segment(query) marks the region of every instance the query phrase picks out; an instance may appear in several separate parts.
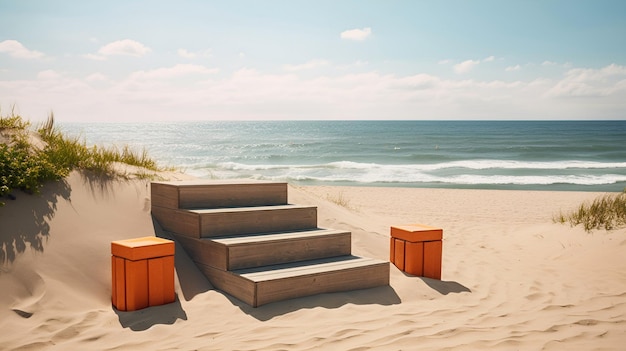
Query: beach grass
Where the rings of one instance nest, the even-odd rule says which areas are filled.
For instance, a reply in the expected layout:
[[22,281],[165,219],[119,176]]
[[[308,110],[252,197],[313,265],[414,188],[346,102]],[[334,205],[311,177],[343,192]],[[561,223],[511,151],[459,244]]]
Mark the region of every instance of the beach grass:
[[338,192],[340,193],[334,194],[327,193],[326,198],[329,201],[345,208],[350,209],[355,209],[350,205],[350,201],[349,198],[347,198],[343,192]]
[[[112,147],[87,146],[84,140],[78,137],[71,137],[66,135],[56,126],[53,112],[46,121],[36,128],[36,132],[31,131],[31,123],[13,112],[6,116],[0,115],[0,131],[3,137],[0,147],[0,197],[8,194],[14,189],[20,189],[28,193],[36,193],[46,181],[57,180],[67,176],[73,170],[89,171],[99,175],[124,178],[135,177],[144,179],[156,177],[156,172],[171,170],[160,166],[150,157],[145,149],[138,153],[127,145],[120,148]],[[117,163],[135,167],[133,172],[128,172],[125,167],[115,167]],[[41,145],[35,142],[37,138],[41,138]]]
[[579,205],[577,209],[565,214],[562,211],[553,218],[554,222],[561,223],[570,223],[572,226],[583,225],[586,231],[590,232],[595,229],[600,229],[611,230],[626,226],[626,188],[624,192],[615,194],[606,194],[595,199],[591,202],[586,202]]

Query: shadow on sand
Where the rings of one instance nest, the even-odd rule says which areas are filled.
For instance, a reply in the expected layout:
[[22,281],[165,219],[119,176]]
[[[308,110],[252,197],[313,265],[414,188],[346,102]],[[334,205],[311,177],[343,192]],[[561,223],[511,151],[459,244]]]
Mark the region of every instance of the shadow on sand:
[[126,312],[117,310],[112,306],[113,311],[118,315],[119,321],[122,327],[130,329],[134,331],[143,331],[148,329],[155,325],[161,324],[170,325],[175,323],[178,319],[187,320],[187,316],[181,305],[178,295],[176,295],[176,300],[172,303],[160,306],[155,306],[135,311]]
[[[50,236],[50,221],[54,218],[59,198],[71,202],[71,187],[66,178],[58,181],[48,182],[41,189],[39,194],[30,194],[15,190],[11,196],[2,199],[5,204],[0,210],[0,267],[5,267],[14,262],[18,255],[23,253],[28,247],[39,252],[44,252],[44,241]],[[69,177],[79,176],[83,183],[90,191],[94,198],[105,198],[109,196],[114,196],[112,184],[124,180],[115,177],[86,171],[72,172]]]
[[189,301],[197,295],[215,289],[187,254],[181,244],[169,233],[163,230],[157,221],[153,217],[153,224],[156,236],[175,241],[175,267],[181,290],[184,297],[185,301]]
[[44,239],[48,239],[50,228],[49,222],[55,215],[59,198],[69,200],[71,192],[69,184],[64,180],[49,182],[42,188],[40,193],[31,195],[20,191],[14,191],[13,200],[2,199],[6,206],[0,207],[0,266],[10,265],[13,261],[29,247],[39,252],[44,252]]
[[328,293],[309,296],[271,303],[254,308],[235,298],[229,295],[225,294],[228,299],[245,313],[261,321],[267,321],[279,316],[293,312],[298,310],[318,308],[335,309],[349,304],[356,305],[380,305],[387,306],[400,304],[401,300],[395,291],[391,286],[382,286],[375,288],[356,290],[345,292]]
[[472,292],[470,289],[461,284],[457,282],[451,281],[445,281],[423,277],[417,277],[409,274],[405,272],[402,273],[408,277],[417,278],[421,279],[424,283],[434,290],[438,292],[443,295],[447,295],[453,293]]

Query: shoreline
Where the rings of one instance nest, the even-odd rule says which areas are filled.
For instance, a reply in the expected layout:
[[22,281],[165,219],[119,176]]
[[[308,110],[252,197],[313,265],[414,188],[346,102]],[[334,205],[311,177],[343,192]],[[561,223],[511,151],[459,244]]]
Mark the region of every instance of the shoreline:
[[585,185],[563,184],[539,185],[492,184],[476,185],[468,185],[448,183],[444,184],[438,183],[389,183],[379,182],[369,183],[347,182],[332,182],[314,181],[310,182],[302,181],[286,180],[289,184],[297,186],[323,186],[356,187],[389,188],[416,189],[437,189],[460,190],[496,190],[511,191],[572,192],[601,193],[618,193],[626,191],[626,183],[621,184]]
[[411,349],[417,346],[425,350],[452,349],[620,349],[626,340],[626,229],[586,232],[580,227],[552,223],[553,211],[572,209],[598,193],[533,191],[316,186],[289,185],[289,203],[317,205],[319,226],[352,231],[353,254],[382,259],[389,259],[389,225],[418,222],[444,228],[442,281],[409,276],[392,267],[389,287],[319,295],[274,303],[254,309],[214,289],[183,252],[176,251],[176,303],[129,313],[117,312],[110,305],[110,241],[154,234],[147,180],[101,182],[73,173],[63,182],[45,187],[39,196],[20,195],[0,210],[4,243],[9,229],[20,230],[24,238],[37,242],[37,233],[48,231],[40,237],[41,249],[31,248],[27,241],[25,250],[0,271],[0,284],[4,292],[0,299],[0,346],[10,349],[184,349],[299,350],[322,349]]

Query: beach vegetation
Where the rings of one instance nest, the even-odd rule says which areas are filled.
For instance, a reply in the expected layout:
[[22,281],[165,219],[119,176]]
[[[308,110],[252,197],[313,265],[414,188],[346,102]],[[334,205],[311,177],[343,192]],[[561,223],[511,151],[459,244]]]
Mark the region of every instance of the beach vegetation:
[[599,229],[612,230],[626,226],[626,189],[620,193],[602,195],[591,202],[586,202],[581,204],[574,210],[568,213],[561,212],[553,217],[554,222],[561,223],[569,223],[573,226],[581,225],[589,232],[595,229]]
[[[45,182],[62,179],[68,175],[73,170],[87,171],[109,177],[132,178],[157,178],[157,172],[171,170],[159,166],[154,160],[150,158],[146,151],[136,152],[128,146],[114,147],[87,146],[85,141],[78,137],[71,137],[66,135],[56,126],[53,112],[49,115],[48,119],[33,131],[29,122],[13,112],[9,115],[5,116],[0,115],[0,197],[7,195],[14,189],[19,189],[28,193],[37,193]],[[121,164],[132,167],[116,167]],[[128,172],[129,168],[133,171]]]
[[30,122],[23,120],[19,115],[15,115],[13,111],[12,114],[7,116],[2,116],[0,113],[0,131],[9,130],[26,130],[30,126]]
[[344,207],[348,209],[352,209],[350,205],[350,203],[349,199],[345,196],[343,192],[338,192],[340,193],[334,194],[327,193],[326,199],[329,201],[334,203],[340,206]]

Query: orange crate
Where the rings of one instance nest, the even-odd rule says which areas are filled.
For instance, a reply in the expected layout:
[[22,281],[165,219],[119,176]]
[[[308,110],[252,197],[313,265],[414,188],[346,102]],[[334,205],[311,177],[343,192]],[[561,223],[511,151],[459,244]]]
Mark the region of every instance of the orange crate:
[[138,238],[111,242],[112,264],[112,303],[119,311],[133,311],[152,306],[167,304],[175,301],[174,276],[174,255],[175,247],[173,241],[155,237]]
[[394,264],[397,268],[411,275],[421,276],[441,280],[442,243],[443,233],[442,229],[419,224],[391,226],[390,251],[390,262]]

